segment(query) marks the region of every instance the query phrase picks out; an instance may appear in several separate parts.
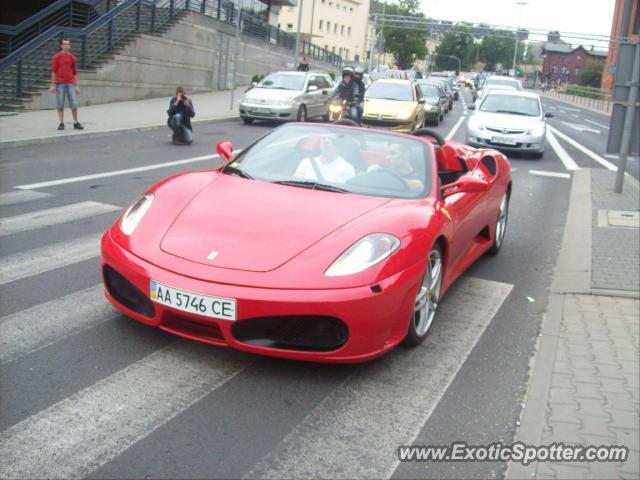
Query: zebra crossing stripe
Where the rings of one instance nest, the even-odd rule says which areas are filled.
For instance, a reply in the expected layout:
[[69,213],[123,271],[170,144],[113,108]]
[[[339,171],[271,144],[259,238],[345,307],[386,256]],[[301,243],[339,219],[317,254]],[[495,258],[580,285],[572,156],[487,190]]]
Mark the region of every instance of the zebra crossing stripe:
[[103,296],[103,285],[97,285],[64,297],[41,304],[20,312],[0,318],[0,363],[7,363],[21,357],[52,344],[72,334],[111,318],[117,314]]
[[0,258],[0,286],[14,281],[86,260],[98,256],[100,252],[100,239],[102,234],[94,234],[88,236],[35,249],[13,255],[8,257]]
[[331,478],[335,479],[390,478],[399,464],[396,450],[398,446],[412,444],[485,329],[508,295],[513,285],[463,276],[454,286],[442,304],[432,329],[424,344],[412,350],[399,348],[381,359],[364,365],[331,394],[284,438],[279,445],[256,464],[246,478]]
[[90,201],[86,201],[68,205],[46,209],[10,217],[0,219],[0,236],[4,236],[77,220],[90,217],[121,210],[121,207]]
[[124,451],[242,371],[249,363],[235,352],[184,341],[178,341],[148,356],[120,371],[9,428],[0,434],[0,478],[77,478],[85,476]]
[[0,206],[5,206],[22,203],[53,196],[51,194],[29,190],[19,190],[21,191],[16,191],[0,194]]

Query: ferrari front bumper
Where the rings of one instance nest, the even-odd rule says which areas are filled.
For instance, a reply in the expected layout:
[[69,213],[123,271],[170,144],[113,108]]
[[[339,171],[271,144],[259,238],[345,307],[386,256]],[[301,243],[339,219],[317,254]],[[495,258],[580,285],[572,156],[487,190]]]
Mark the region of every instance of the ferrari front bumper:
[[[305,290],[297,289],[279,289],[217,283],[197,279],[173,272],[144,261],[116,243],[107,231],[102,239],[102,263],[106,298],[121,312],[141,322],[193,340],[270,356],[298,360],[333,363],[350,363],[366,361],[381,355],[395,346],[405,337],[425,265],[421,262],[373,285],[352,288]],[[217,319],[178,310],[149,300],[151,280],[182,290],[201,294],[235,299],[237,306],[235,321]],[[115,291],[109,276],[111,271],[117,272],[129,285],[125,296]],[[138,309],[137,301],[145,305]],[[135,296],[137,302],[128,301]]]

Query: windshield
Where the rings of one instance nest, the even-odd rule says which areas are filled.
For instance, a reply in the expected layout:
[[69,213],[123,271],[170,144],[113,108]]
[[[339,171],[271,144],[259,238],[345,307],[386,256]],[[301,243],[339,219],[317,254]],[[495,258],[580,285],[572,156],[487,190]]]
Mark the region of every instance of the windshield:
[[380,131],[351,129],[325,125],[311,125],[289,124],[276,128],[241,153],[223,169],[224,173],[245,177],[250,181],[265,181],[286,185],[291,187],[394,198],[418,198],[428,194],[431,186],[432,170],[431,150],[418,138],[408,138]]
[[493,87],[498,86],[511,88],[515,90],[521,90],[521,86],[519,82],[511,80],[505,79],[493,79],[489,78],[485,83],[485,87],[490,88],[488,87]]
[[294,90],[302,90],[305,82],[305,75],[276,74],[270,74],[261,81],[258,85],[259,88],[271,89]]
[[388,83],[379,81],[372,83],[366,91],[366,98],[371,98],[392,100],[401,101],[414,101],[411,84],[404,83]]
[[500,113],[505,113],[528,116],[540,116],[540,106],[537,98],[527,97],[523,97],[512,95],[502,95],[495,93],[489,93],[481,103],[479,110],[483,112]]
[[436,98],[440,96],[439,93],[438,87],[436,85],[430,84],[419,83],[420,88],[424,96],[431,98]]

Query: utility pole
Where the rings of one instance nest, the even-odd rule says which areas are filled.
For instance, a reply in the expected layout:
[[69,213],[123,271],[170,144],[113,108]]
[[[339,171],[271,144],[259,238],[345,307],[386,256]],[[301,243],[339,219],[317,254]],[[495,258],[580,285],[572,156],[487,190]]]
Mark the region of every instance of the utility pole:
[[518,48],[518,35],[520,27],[521,17],[522,11],[522,7],[528,3],[523,0],[518,0],[515,2],[519,7],[518,21],[515,36],[515,45],[513,59],[513,66],[512,66],[515,78],[516,74],[516,60]]
[[[382,11],[383,18],[380,29],[378,55],[384,55],[383,45],[384,39],[384,17],[386,10],[386,2],[383,2],[383,13]],[[378,68],[383,61],[385,60],[383,59],[381,63],[380,57],[378,57]]]
[[298,23],[296,37],[294,56],[294,67],[298,66],[298,57],[300,37],[301,23],[303,3],[303,0],[299,0],[298,11]]
[[236,22],[235,41],[234,62],[233,67],[232,86],[231,91],[230,106],[230,110],[234,110],[234,98],[236,87],[236,81],[238,66],[238,62],[240,50],[241,16],[242,8],[243,4],[243,0],[239,0],[238,9],[238,14]]
[[375,45],[375,41],[377,25],[377,14],[374,14],[374,24],[371,31],[371,39],[369,59],[369,65],[368,70],[370,74],[373,70],[373,60]]

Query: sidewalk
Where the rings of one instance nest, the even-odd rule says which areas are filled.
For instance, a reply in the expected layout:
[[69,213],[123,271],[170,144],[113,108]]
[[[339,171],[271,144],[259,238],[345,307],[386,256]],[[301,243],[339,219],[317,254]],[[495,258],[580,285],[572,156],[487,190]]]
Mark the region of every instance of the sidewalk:
[[576,170],[573,179],[569,210],[554,280],[533,366],[520,425],[515,439],[529,445],[549,445],[562,442],[566,445],[625,446],[629,448],[629,458],[625,463],[581,462],[571,463],[535,462],[526,467],[518,463],[509,464],[508,479],[536,478],[578,479],[583,478],[640,478],[639,460],[640,456],[640,352],[639,339],[640,305],[640,230],[637,225],[640,202],[638,182],[625,178],[624,193],[619,195],[613,193],[615,173],[604,169]]
[[563,102],[564,103],[581,107],[581,108],[606,115],[611,115],[613,106],[612,103],[600,100],[596,100],[582,97],[549,91],[542,91],[536,90],[542,98],[548,98]]
[[[57,130],[58,123],[57,112],[53,110],[45,110],[21,112],[16,115],[0,115],[0,147],[32,144],[60,140],[70,136],[82,135],[86,136],[110,134],[126,130],[142,130],[166,125],[168,102],[173,92],[169,92],[166,97],[79,107],[79,120],[85,128],[83,131],[73,130],[73,121],[70,109],[65,107],[65,122],[66,128],[63,132]],[[217,91],[191,95],[196,112],[193,123],[229,118],[239,118],[238,103],[247,87],[239,87],[234,94],[234,108],[230,110],[231,91]]]

